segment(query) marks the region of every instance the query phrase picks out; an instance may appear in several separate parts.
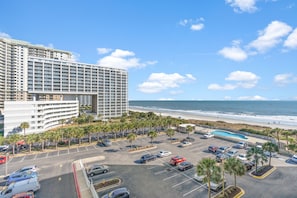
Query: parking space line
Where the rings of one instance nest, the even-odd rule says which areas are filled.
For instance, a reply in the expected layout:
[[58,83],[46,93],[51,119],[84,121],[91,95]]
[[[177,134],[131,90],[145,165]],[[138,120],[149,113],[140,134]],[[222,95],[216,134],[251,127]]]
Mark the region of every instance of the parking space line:
[[155,175],[159,175],[163,173],[167,172],[167,170],[161,170],[163,171],[159,171],[155,173],[153,174]]
[[160,166],[155,166],[151,167],[146,168],[149,170],[159,167]]
[[78,146],[77,148],[77,152],[80,152]]
[[23,162],[26,156],[25,156],[19,161],[22,162]]
[[33,160],[36,160],[37,156],[37,154],[36,154]]
[[184,181],[174,185],[174,186],[171,187],[174,188],[180,185],[181,185],[186,182],[192,180],[192,178],[188,178],[188,179]]
[[202,185],[198,187],[193,189],[190,191],[184,194],[183,193],[183,197],[184,197],[199,189],[205,186],[206,185]]
[[175,174],[173,175],[163,179],[163,181],[166,181],[179,175],[180,174]]

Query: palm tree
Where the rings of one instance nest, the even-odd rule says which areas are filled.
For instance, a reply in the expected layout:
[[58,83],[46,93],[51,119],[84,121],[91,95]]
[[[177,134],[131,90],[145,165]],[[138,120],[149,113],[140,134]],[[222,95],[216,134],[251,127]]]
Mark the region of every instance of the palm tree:
[[26,136],[25,139],[26,144],[30,145],[29,146],[29,153],[31,153],[32,143],[34,143],[34,142],[36,138],[36,136],[35,138],[36,134],[30,134]]
[[134,133],[129,133],[127,137],[128,140],[131,144],[130,148],[131,147],[132,149],[132,142],[136,139],[137,135]]
[[215,159],[208,158],[204,158],[198,163],[197,168],[197,175],[204,176],[203,181],[203,183],[207,183],[208,185],[208,196],[209,198],[211,197],[210,186],[210,182],[213,180],[221,180],[221,169],[220,167],[215,164],[217,164]]
[[234,186],[237,187],[236,178],[236,176],[240,176],[244,175],[246,170],[244,165],[239,159],[231,157],[231,158],[226,159],[224,163],[224,168],[228,174],[233,175],[234,177]]
[[255,162],[256,172],[258,171],[258,165],[260,161],[261,163],[262,164],[267,161],[267,158],[262,149],[256,146],[252,147],[249,151],[248,149],[247,156],[249,160],[252,156]]
[[194,130],[194,126],[188,125],[186,127],[186,131],[188,135],[189,138],[190,132],[192,132]]
[[153,144],[153,139],[157,137],[157,132],[155,131],[150,131],[148,134],[148,138],[149,136],[151,140],[151,144]]
[[175,134],[175,131],[171,128],[169,128],[168,130],[167,128],[166,135],[170,137],[170,140],[172,140],[172,138]]
[[13,145],[12,146],[12,150],[13,154],[12,152],[13,156],[15,153],[15,146],[18,141],[22,139],[22,137],[18,134],[14,134],[8,137],[8,139],[9,144]]
[[30,127],[28,122],[23,122],[20,124],[20,128],[23,129],[24,133],[24,137],[25,135],[25,130]]
[[272,152],[278,152],[278,146],[275,144],[271,142],[268,142],[264,143],[262,147],[264,151],[268,151],[269,153],[269,166],[271,166],[271,162]]

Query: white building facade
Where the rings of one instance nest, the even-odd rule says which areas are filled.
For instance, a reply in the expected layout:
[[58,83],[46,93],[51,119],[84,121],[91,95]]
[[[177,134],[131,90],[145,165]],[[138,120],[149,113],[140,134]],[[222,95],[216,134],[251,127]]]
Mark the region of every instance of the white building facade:
[[[19,101],[25,109],[22,110],[29,115],[23,113],[22,122],[32,122],[32,128],[27,129],[28,133],[42,131],[48,128],[54,127],[53,123],[58,123],[51,120],[47,121],[48,116],[40,120],[31,120],[38,118],[38,115],[32,115],[32,111],[24,110],[29,107],[31,108],[42,105],[37,102],[44,102],[43,105],[49,104],[53,101],[57,102],[53,107],[57,108],[57,114],[60,107],[58,103],[63,103],[69,101],[76,104],[78,99],[83,99],[82,104],[92,104],[92,114],[102,119],[107,119],[121,116],[128,111],[128,74],[126,70],[90,64],[80,63],[74,61],[70,52],[34,45],[27,42],[4,38],[0,38],[0,114],[4,114],[4,136],[15,133],[19,127],[17,124],[22,118],[17,119],[18,121],[11,120],[16,114],[14,107]],[[43,127],[35,123],[44,124]],[[24,105],[27,102],[29,106]],[[73,112],[72,116],[76,113]]]

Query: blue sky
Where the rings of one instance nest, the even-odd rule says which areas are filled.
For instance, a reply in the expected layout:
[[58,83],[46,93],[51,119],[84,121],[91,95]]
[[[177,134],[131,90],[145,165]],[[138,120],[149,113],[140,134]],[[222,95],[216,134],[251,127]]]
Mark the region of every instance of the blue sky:
[[209,3],[196,0],[88,0],[81,1],[61,0],[49,0],[45,1],[31,0],[22,1],[12,0],[1,1],[0,24],[0,36],[27,41],[33,44],[37,44],[73,52],[75,59],[80,62],[123,68],[127,69],[129,74],[129,100],[297,100],[297,2],[293,0],[213,0]]

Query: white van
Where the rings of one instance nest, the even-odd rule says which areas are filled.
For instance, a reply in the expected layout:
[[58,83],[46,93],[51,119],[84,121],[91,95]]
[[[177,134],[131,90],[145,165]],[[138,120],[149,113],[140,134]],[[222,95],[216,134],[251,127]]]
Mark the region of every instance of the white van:
[[19,193],[26,192],[30,192],[28,191],[34,192],[40,189],[40,185],[37,177],[33,178],[31,178],[29,179],[16,182],[11,183],[10,185],[6,186],[2,189],[1,188],[0,194],[0,198],[10,198],[15,195]]

